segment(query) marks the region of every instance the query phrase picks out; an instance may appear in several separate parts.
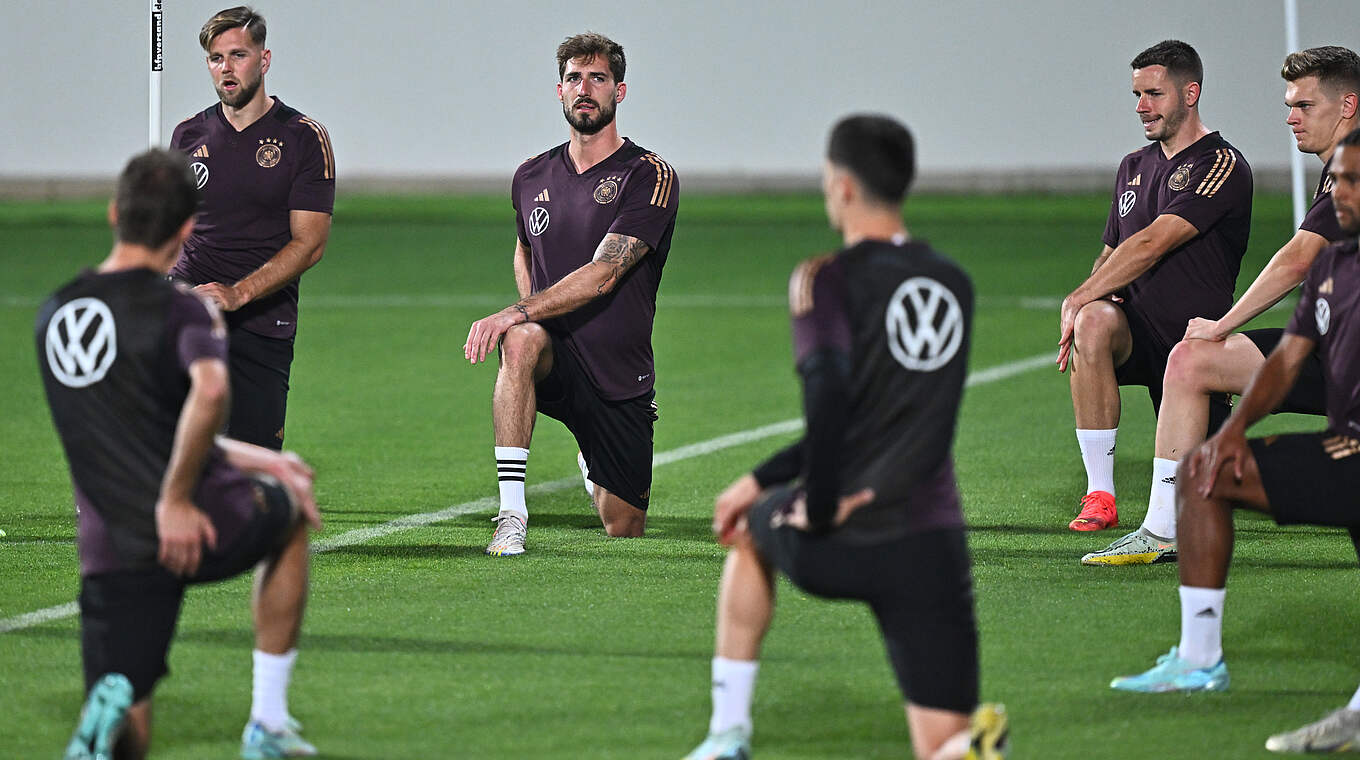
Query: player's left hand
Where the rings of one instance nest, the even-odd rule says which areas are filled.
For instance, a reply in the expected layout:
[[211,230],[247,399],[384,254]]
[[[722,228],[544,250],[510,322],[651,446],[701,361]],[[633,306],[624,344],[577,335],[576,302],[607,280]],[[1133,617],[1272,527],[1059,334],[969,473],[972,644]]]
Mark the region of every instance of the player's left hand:
[[715,501],[712,529],[721,544],[731,546],[745,529],[745,517],[760,495],[761,489],[753,474],[747,473],[732,483],[719,495]]
[[1074,327],[1077,314],[1087,301],[1078,298],[1075,292],[1065,297],[1061,305],[1059,325],[1060,337],[1058,344],[1058,353],[1056,363],[1060,373],[1065,372],[1069,364],[1074,338]]
[[473,364],[483,361],[498,344],[502,337],[510,327],[527,320],[527,314],[517,310],[512,306],[475,322],[471,325],[464,347],[464,356]]
[[219,309],[225,312],[235,311],[245,305],[247,298],[234,286],[225,285],[221,283],[211,282],[194,287],[193,291],[213,301]]
[[217,539],[216,531],[207,515],[189,501],[163,498],[156,503],[155,514],[157,533],[159,541],[158,562],[176,575],[191,576],[197,572],[202,556],[203,545],[215,550]]
[[[844,524],[851,514],[874,500],[876,493],[872,488],[865,488],[854,493],[842,496],[838,500],[837,511],[832,522],[833,527],[838,527]],[[789,512],[783,514],[781,523],[799,530],[807,531],[810,527],[807,511],[806,497],[801,493],[794,501]],[[780,519],[778,514],[775,519]]]
[[1188,476],[1201,497],[1209,498],[1223,468],[1231,462],[1234,481],[1240,483],[1243,479],[1245,459],[1251,454],[1244,430],[1230,419],[1215,434],[1191,452],[1185,467]]

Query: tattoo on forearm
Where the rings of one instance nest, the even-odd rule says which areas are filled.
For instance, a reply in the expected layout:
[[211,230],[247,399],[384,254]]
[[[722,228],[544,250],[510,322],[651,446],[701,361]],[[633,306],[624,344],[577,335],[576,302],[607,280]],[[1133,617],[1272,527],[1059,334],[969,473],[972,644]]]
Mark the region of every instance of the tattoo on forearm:
[[515,303],[512,307],[522,315],[525,322],[531,321],[530,319],[527,307],[522,303]]
[[629,270],[649,250],[649,246],[641,240],[617,234],[610,234],[605,237],[596,251],[593,261],[611,266],[610,276],[597,288],[597,294],[603,294]]

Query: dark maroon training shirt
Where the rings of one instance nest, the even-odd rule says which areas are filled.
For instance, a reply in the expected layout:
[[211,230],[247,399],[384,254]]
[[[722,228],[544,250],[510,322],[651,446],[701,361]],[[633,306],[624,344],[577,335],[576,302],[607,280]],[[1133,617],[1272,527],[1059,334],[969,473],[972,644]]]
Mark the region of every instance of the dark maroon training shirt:
[[[190,388],[188,368],[196,359],[226,359],[226,336],[220,321],[200,298],[148,268],[100,274],[88,270],[56,292],[41,308],[34,326],[38,360],[54,423],[68,459],[78,511],[77,532],[82,575],[155,567],[158,546],[154,512],[183,404]],[[214,446],[194,494],[194,503],[214,521],[220,547],[231,545],[255,510],[255,490],[250,480],[225,461],[224,454]]]
[[1214,131],[1168,159],[1157,141],[1125,157],[1118,170],[1103,242],[1114,248],[1164,214],[1175,215],[1190,223],[1199,232],[1192,240],[1166,253],[1160,260],[1121,291],[1126,307],[1136,309],[1153,329],[1165,352],[1181,340],[1191,317],[1221,318],[1232,304],[1235,281],[1247,246],[1251,216],[1253,181],[1250,167],[1240,152]]
[[[239,132],[226,120],[219,103],[180,123],[173,132],[171,147],[189,154],[202,197],[193,234],[187,240],[171,275],[194,286],[212,281],[232,285],[259,268],[292,240],[289,213],[293,210],[333,213],[335,186],[335,161],[328,133],[322,125],[274,98],[274,105],[260,119]],[[292,338],[296,331],[299,285],[296,279],[274,293],[226,315],[229,324],[270,338]]]
[[1324,166],[1318,183],[1316,187],[1313,201],[1299,229],[1315,233],[1332,242],[1341,240],[1344,236],[1336,219],[1331,193],[1333,183],[1329,173],[1331,162],[1330,158]]
[[622,147],[586,172],[578,172],[570,159],[566,143],[523,163],[514,175],[512,190],[519,240],[531,250],[530,272],[533,292],[540,292],[590,261],[606,234],[615,233],[643,240],[650,249],[610,294],[599,297],[574,312],[543,322],[576,355],[601,397],[612,401],[633,398],[652,390],[655,376],[651,337],[658,287],[671,244],[680,190],[675,170],[655,154],[626,139]]
[[1320,252],[1303,284],[1300,300],[1285,332],[1313,340],[1324,365],[1328,426],[1333,433],[1360,438],[1360,255],[1357,240],[1353,237],[1329,246]]
[[[757,479],[764,486],[801,476],[810,494],[816,477],[835,477],[840,495],[873,488],[875,501],[852,514],[837,533],[856,543],[873,543],[930,530],[964,526],[951,452],[966,375],[973,310],[973,288],[960,266],[922,242],[866,241],[832,255],[806,260],[791,276],[789,293],[795,358],[807,386],[810,361],[823,352],[844,357],[849,369],[842,439],[823,446],[810,409],[806,437],[757,468]],[[828,468],[809,453],[816,450],[835,452]]]

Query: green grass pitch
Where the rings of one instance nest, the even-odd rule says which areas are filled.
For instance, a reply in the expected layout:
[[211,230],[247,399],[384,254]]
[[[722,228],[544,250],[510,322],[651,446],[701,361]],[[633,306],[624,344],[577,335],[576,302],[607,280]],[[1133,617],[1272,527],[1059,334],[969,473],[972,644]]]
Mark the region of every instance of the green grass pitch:
[[[484,557],[496,489],[489,413],[493,366],[468,366],[460,351],[469,324],[511,299],[512,211],[502,198],[341,198],[326,259],[305,277],[287,443],[314,463],[327,524],[312,568],[312,590],[290,705],[327,758],[679,758],[706,730],[714,600],[722,553],[709,533],[712,498],[724,485],[794,435],[787,431],[736,444],[722,437],[793,419],[800,413],[784,303],[787,274],[800,258],[837,247],[815,196],[690,196],[684,199],[659,302],[655,336],[660,414],[651,520],[644,540],[605,540],[578,482],[571,437],[550,419],[539,425],[530,464],[530,554],[513,560]],[[1134,696],[1108,690],[1111,676],[1142,670],[1177,640],[1176,568],[1084,569],[1076,560],[1118,534],[1071,534],[1066,527],[1084,487],[1065,380],[1048,364],[970,387],[955,449],[974,557],[985,698],[1009,705],[1015,758],[1263,758],[1266,735],[1310,721],[1347,700],[1356,686],[1356,557],[1343,533],[1242,517],[1226,612],[1225,647],[1234,682],[1226,694]],[[108,251],[102,202],[0,205],[0,376],[5,384],[0,421],[0,621],[71,602],[78,586],[69,482],[36,375],[31,323],[40,297]],[[910,228],[969,269],[979,294],[971,367],[975,371],[1055,353],[1057,302],[1083,277],[1099,247],[1108,199],[1093,197],[921,197],[906,206]],[[753,705],[758,758],[901,758],[910,752],[899,700],[873,621],[861,606],[810,599],[783,582]],[[247,581],[240,579],[190,591],[156,706],[156,758],[231,758],[251,700]],[[55,757],[65,743],[82,700],[76,618],[64,617],[0,634],[0,758]],[[1116,475],[1125,525],[1137,525],[1146,503],[1154,420],[1143,390],[1126,390]],[[1286,198],[1261,195],[1242,289],[1290,232]],[[349,531],[451,508],[447,519],[358,541]],[[1316,429],[1319,419],[1272,418],[1263,430]],[[1282,325],[1289,312],[1277,309],[1258,323]]]

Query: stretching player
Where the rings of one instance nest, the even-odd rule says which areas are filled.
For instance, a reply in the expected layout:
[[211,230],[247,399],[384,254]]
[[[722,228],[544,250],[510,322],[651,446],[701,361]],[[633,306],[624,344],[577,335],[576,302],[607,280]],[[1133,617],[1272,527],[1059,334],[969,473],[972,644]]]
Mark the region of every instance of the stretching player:
[[[1087,491],[1071,530],[1096,531],[1118,525],[1114,491],[1114,453],[1120,412],[1119,385],[1146,385],[1155,410],[1160,407],[1166,358],[1193,316],[1221,317],[1232,303],[1234,284],[1248,241],[1253,186],[1251,171],[1241,153],[1203,125],[1198,109],[1204,69],[1196,52],[1186,43],[1170,40],[1143,51],[1132,62],[1132,87],[1145,136],[1154,143],[1125,157],[1118,170],[1102,248],[1089,277],[1063,301],[1060,314],[1059,372],[1071,365],[1070,385],[1078,440],[1087,476]],[[1227,415],[1226,403],[1218,402],[1215,412],[1219,421]]]
[[193,233],[187,240],[171,275],[192,285],[225,312],[229,333],[232,401],[226,433],[233,438],[277,450],[283,446],[286,408],[298,313],[299,277],[321,259],[329,236],[335,188],[335,159],[325,127],[265,93],[264,78],[270,67],[271,51],[266,48],[266,21],[250,7],[239,6],[218,12],[204,24],[199,35],[219,102],[177,125],[170,146],[191,156],[202,199]]
[[562,422],[575,436],[594,505],[608,536],[633,537],[644,534],[651,484],[655,374],[651,338],[657,291],[671,243],[679,196],[678,180],[673,169],[657,155],[619,136],[614,112],[626,93],[623,47],[602,35],[587,33],[570,37],[557,48],[558,96],[571,133],[569,141],[521,164],[511,187],[518,233],[512,261],[520,301],[471,325],[464,349],[466,359],[478,364],[499,346],[501,361],[493,393],[493,419],[500,500],[497,527],[485,552],[508,557],[524,553],[528,513],[523,493],[528,456],[537,411]]
[[[150,741],[152,691],[168,670],[166,659],[186,585],[226,579],[260,565],[252,599],[257,653],[292,660],[307,594],[307,521],[320,528],[310,469],[298,457],[215,436],[225,418],[229,388],[224,324],[207,300],[164,278],[194,225],[195,177],[182,153],[154,150],[134,158],[121,175],[109,215],[117,240],[104,263],[60,288],[41,308],[35,330],[39,362],[52,415],[69,463],[77,512],[82,656],[88,699],[66,754],[68,760],[145,757]],[[286,706],[287,674],[256,668],[252,712],[241,741],[243,758],[313,755],[316,750],[299,736]]]
[[[730,485],[716,500],[713,530],[729,549],[720,584],[709,736],[686,760],[744,760],[750,757],[751,703],[760,650],[773,613],[775,568],[804,590],[822,597],[859,599],[868,603],[879,623],[902,694],[916,758],[958,758],[969,748],[969,715],[977,706],[978,668],[971,571],[951,451],[966,371],[973,307],[972,283],[955,263],[907,235],[901,207],[915,169],[913,141],[905,126],[883,116],[850,116],[831,130],[823,183],[828,221],[844,236],[842,250],[802,262],[790,277],[789,296],[797,367],[803,383],[806,436]],[[1005,713],[990,706],[978,712],[979,748],[992,754],[1005,737]]]
[[[1183,340],[1174,347],[1167,361],[1162,409],[1158,419],[1149,508],[1140,528],[1111,543],[1106,549],[1083,556],[1082,563],[1092,565],[1148,564],[1176,560],[1174,497],[1177,464],[1181,456],[1203,440],[1208,429],[1211,397],[1216,393],[1239,394],[1284,333],[1278,327],[1232,333],[1278,301],[1302,281],[1319,250],[1342,236],[1333,211],[1329,165],[1336,143],[1360,122],[1360,56],[1343,47],[1329,46],[1288,54],[1280,74],[1286,81],[1287,122],[1295,135],[1298,151],[1315,154],[1323,166],[1310,209],[1295,235],[1275,254],[1243,296],[1220,320],[1191,319]],[[1276,411],[1322,414],[1324,406],[1321,363],[1315,354],[1308,355],[1301,369],[1299,379]]]
[[[1300,300],[1280,342],[1252,378],[1236,409],[1219,431],[1189,454],[1177,485],[1181,619],[1181,641],[1151,669],[1139,675],[1116,678],[1111,684],[1114,689],[1148,692],[1225,690],[1230,679],[1222,652],[1222,623],[1227,576],[1234,540],[1233,509],[1248,509],[1269,514],[1278,523],[1360,527],[1360,513],[1355,508],[1355,495],[1360,489],[1360,414],[1353,400],[1360,394],[1360,220],[1360,129],[1345,135],[1332,157],[1333,203],[1345,239],[1321,251],[1304,281]],[[1280,405],[1312,351],[1316,350],[1324,367],[1327,431],[1245,439],[1245,429]],[[1267,747],[1278,752],[1328,751],[1360,746],[1360,695],[1358,691],[1347,707],[1297,731],[1270,737]]]

